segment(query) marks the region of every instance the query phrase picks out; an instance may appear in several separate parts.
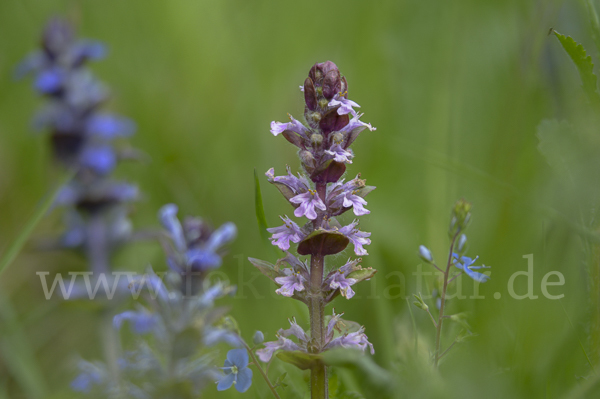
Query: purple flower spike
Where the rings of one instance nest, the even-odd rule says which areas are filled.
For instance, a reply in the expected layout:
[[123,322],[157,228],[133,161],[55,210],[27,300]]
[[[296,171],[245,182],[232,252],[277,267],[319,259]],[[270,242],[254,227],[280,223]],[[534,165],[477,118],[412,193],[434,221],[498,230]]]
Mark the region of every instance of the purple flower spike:
[[285,123],[278,122],[272,121],[271,124],[271,133],[275,136],[279,135],[285,131],[291,131],[296,133],[307,140],[308,136],[307,134],[309,131],[302,123],[295,119],[290,115],[289,116],[291,122]]
[[299,217],[306,216],[308,219],[313,220],[317,218],[317,214],[315,210],[315,207],[323,211],[326,211],[326,206],[320,198],[317,192],[309,189],[308,191],[302,194],[297,195],[289,200],[291,202],[300,205],[294,212],[294,216]]
[[276,293],[287,297],[293,297],[295,290],[300,292],[305,290],[304,284],[308,281],[298,272],[294,272],[291,268],[286,268],[283,272],[287,275],[284,277],[276,277],[275,279],[276,283],[280,284],[282,286],[276,290]]
[[361,231],[355,228],[358,223],[359,222],[355,221],[347,226],[342,227],[339,231],[347,237],[354,246],[355,254],[361,256],[368,255],[368,253],[363,247],[363,245],[369,245],[371,242],[371,240],[367,238],[370,237],[371,233]]
[[335,162],[352,164],[351,158],[354,156],[350,151],[345,150],[340,144],[337,143],[331,146],[330,150],[325,150],[325,154],[326,153],[332,156]]
[[346,98],[339,93],[328,103],[328,107],[335,107],[339,106],[337,113],[340,115],[352,114],[353,116],[357,115],[356,111],[352,108],[354,107],[361,108],[357,103]]
[[281,250],[286,251],[290,248],[290,241],[296,243],[300,242],[303,239],[304,235],[300,229],[297,224],[292,221],[286,216],[285,218],[281,217],[281,218],[285,225],[281,226],[267,229],[268,232],[273,233],[273,235],[270,239],[273,245],[278,246]]

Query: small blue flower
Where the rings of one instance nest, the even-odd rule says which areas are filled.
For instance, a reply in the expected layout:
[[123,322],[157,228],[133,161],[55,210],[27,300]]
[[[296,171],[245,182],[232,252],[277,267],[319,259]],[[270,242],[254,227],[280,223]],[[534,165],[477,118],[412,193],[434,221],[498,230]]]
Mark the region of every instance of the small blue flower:
[[249,359],[248,360],[248,355],[245,349],[234,349],[227,352],[227,357],[222,368],[226,375],[219,381],[217,387],[218,391],[228,390],[233,385],[235,385],[237,391],[242,393],[248,390],[252,383],[252,369],[247,368]]
[[453,257],[455,261],[455,266],[460,269],[464,271],[469,277],[476,281],[481,283],[485,282],[490,278],[485,274],[473,271],[484,268],[489,268],[489,266],[481,265],[483,266],[471,266],[478,260],[478,256],[473,259],[469,257],[463,256],[459,258],[457,254],[453,253]]
[[419,248],[419,256],[425,261],[429,263],[432,263],[433,261],[433,256],[431,252],[428,248],[423,245],[420,245]]

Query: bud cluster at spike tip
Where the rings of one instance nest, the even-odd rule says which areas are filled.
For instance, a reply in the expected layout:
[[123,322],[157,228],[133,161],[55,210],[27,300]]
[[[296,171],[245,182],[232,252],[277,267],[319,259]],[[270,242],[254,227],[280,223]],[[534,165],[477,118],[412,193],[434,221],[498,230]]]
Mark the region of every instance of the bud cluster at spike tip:
[[299,155],[303,168],[314,183],[330,183],[337,182],[345,172],[347,164],[352,163],[353,153],[349,147],[364,129],[375,130],[371,125],[360,121],[361,115],[356,112],[354,108],[359,108],[358,104],[348,99],[348,85],[345,77],[342,77],[336,65],[330,61],[323,63],[317,63],[311,69],[302,87],[305,99],[305,108],[304,117],[306,125],[289,115],[290,122],[286,123],[276,122],[271,122],[271,133],[277,136],[281,134],[290,142],[300,149]]

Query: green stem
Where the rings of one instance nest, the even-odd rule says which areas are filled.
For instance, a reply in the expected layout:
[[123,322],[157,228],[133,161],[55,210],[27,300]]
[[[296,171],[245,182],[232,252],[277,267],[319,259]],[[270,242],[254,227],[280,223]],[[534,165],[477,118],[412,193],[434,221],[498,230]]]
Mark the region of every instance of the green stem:
[[439,361],[441,357],[440,353],[441,335],[444,316],[445,302],[448,283],[449,272],[452,261],[452,256],[455,242],[458,235],[460,231],[457,231],[453,237],[452,240],[445,272],[444,273],[444,281],[442,293],[441,297],[441,302],[439,314],[436,331],[435,358],[434,356],[434,367],[438,368]]
[[275,387],[273,386],[268,377],[268,376],[262,368],[259,363],[255,355],[251,349],[244,340],[240,338],[240,339],[248,353],[252,359],[253,362],[257,368],[273,394],[277,399],[280,399],[280,397],[276,391]]
[[[325,334],[324,315],[324,308],[325,306],[321,291],[321,287],[323,278],[323,269],[324,257],[321,255],[313,255],[311,258],[311,291],[309,301],[309,307],[311,334],[311,339],[314,347],[310,349],[315,353],[319,353],[322,349],[324,345]],[[325,365],[319,362],[311,368],[311,399],[328,399],[328,388],[327,375]]]

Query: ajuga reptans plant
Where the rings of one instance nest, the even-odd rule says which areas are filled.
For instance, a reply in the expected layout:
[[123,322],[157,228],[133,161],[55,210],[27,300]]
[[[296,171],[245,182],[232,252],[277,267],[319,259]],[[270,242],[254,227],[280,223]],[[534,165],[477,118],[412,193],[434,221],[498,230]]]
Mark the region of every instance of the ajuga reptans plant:
[[[112,279],[111,269],[112,255],[132,238],[132,227],[128,216],[129,210],[128,203],[138,198],[138,187],[113,179],[111,175],[119,160],[134,153],[117,147],[114,140],[132,135],[136,127],[129,119],[100,110],[110,96],[107,88],[96,79],[86,66],[88,61],[100,59],[105,55],[105,47],[101,43],[78,39],[73,28],[66,20],[55,18],[49,21],[42,35],[41,49],[30,54],[17,68],[17,76],[33,75],[35,90],[47,100],[33,122],[35,127],[47,133],[54,159],[68,169],[73,176],[61,190],[56,200],[57,204],[64,207],[65,231],[50,247],[66,248],[84,255],[90,273],[85,276],[85,285],[80,283],[70,292],[70,298],[87,296],[94,300],[100,285],[104,286],[107,297],[110,301],[115,292],[126,293],[128,281]],[[116,375],[118,367],[118,351],[117,338],[110,327],[115,304],[108,300],[103,310],[104,318],[100,334],[111,374]],[[90,274],[94,280],[94,289],[89,280]]]
[[[363,280],[369,280],[375,273],[374,269],[360,267],[360,257],[336,264],[327,257],[341,252],[351,243],[357,256],[368,255],[364,246],[370,244],[369,234],[358,229],[358,219],[342,222],[341,215],[349,211],[356,216],[368,214],[364,197],[375,188],[366,185],[359,175],[349,180],[342,179],[348,165],[353,162],[354,154],[350,147],[363,130],[376,130],[369,124],[360,121],[361,114],[357,113],[358,104],[348,99],[348,83],[332,61],[313,65],[301,89],[305,98],[304,123],[291,117],[288,123],[271,122],[271,133],[276,136],[281,135],[298,148],[302,171],[296,175],[288,166],[286,175],[276,176],[273,168],[266,173],[269,182],[275,185],[294,209],[295,218],[305,218],[303,223],[282,215],[283,225],[269,229],[272,243],[285,253],[275,264],[251,258],[251,262],[263,273],[278,285],[277,294],[304,302],[308,307],[310,316],[310,328],[308,333],[292,319],[290,328],[278,330],[277,341],[265,343],[265,347],[256,352],[263,362],[269,362],[276,351],[286,351],[287,356],[281,356],[297,366],[311,371],[311,398],[328,398],[327,370],[319,355],[329,349],[337,347],[374,350],[362,327],[346,329],[339,313],[326,317],[325,307],[338,296],[350,299],[354,296],[353,286]],[[296,249],[291,250],[291,243],[298,244]]]
[[[160,209],[159,218],[164,228],[162,243],[167,256],[168,273],[155,273],[151,270],[134,281],[130,288],[135,297],[141,296],[144,304],[138,303],[136,310],[124,311],[114,317],[114,327],[119,330],[127,322],[137,337],[134,349],[125,352],[119,360],[119,378],[112,378],[105,365],[99,362],[80,362],[80,373],[72,383],[73,389],[95,397],[152,398],[197,398],[207,384],[221,380],[221,374],[216,366],[217,351],[211,347],[221,342],[237,347],[243,345],[238,335],[226,321],[226,308],[214,306],[216,299],[234,292],[234,288],[221,282],[211,283],[208,277],[210,272],[221,266],[225,245],[233,240],[237,230],[233,223],[226,223],[214,231],[208,223],[198,218],[188,217],[181,223],[177,217],[177,206],[169,204]],[[241,370],[239,389],[247,390],[251,384],[252,372]],[[228,356],[240,363],[244,358],[238,351],[246,353],[245,349],[233,349]]]
[[[471,220],[471,204],[462,199],[454,205],[448,233],[451,242],[447,256],[445,260],[446,264],[441,267],[437,264],[430,250],[422,244],[419,248],[419,257],[442,274],[441,289],[436,289],[433,296],[435,307],[438,311],[437,318],[433,314],[420,293],[414,296],[416,300],[414,305],[428,313],[436,331],[435,348],[433,354],[433,363],[436,368],[440,361],[456,344],[461,342],[473,335],[468,324],[465,319],[465,315],[461,313],[450,315],[446,315],[447,293],[448,286],[456,279],[465,274],[477,283],[484,283],[489,279],[489,275],[476,271],[489,267],[484,265],[480,266],[474,265],[479,257],[471,258],[465,255],[467,250],[467,237],[464,232]],[[446,319],[460,324],[462,330],[446,348],[442,348],[442,327]]]

